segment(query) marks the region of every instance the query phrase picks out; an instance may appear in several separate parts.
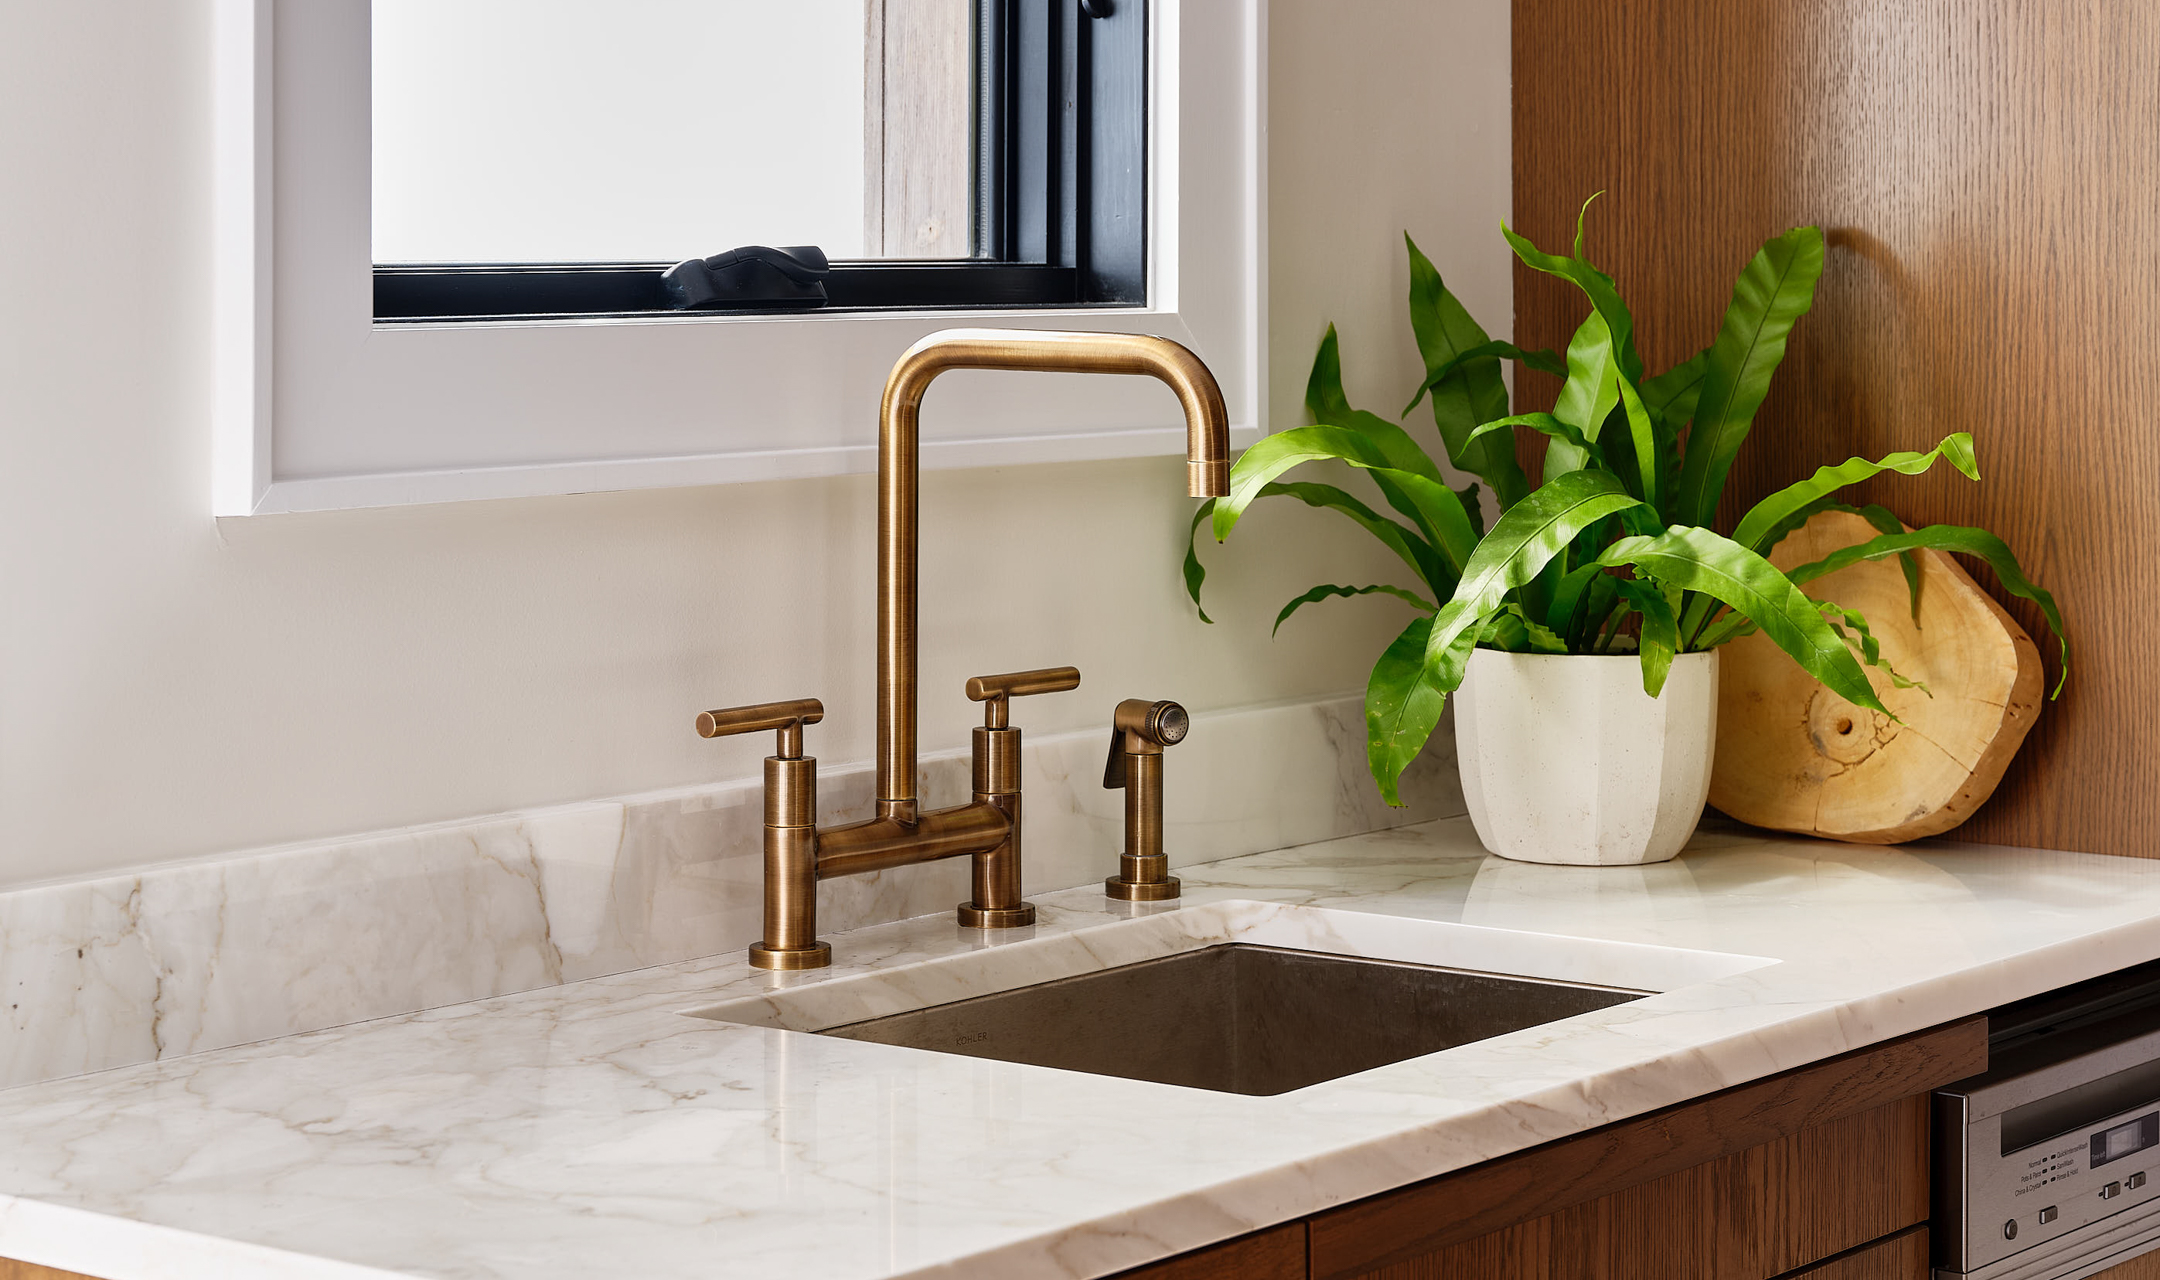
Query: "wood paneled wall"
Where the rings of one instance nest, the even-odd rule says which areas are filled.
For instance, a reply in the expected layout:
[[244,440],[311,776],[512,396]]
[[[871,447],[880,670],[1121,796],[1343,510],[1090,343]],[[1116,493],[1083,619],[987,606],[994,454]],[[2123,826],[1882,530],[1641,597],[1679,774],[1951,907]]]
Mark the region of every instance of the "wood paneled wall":
[[[1517,227],[1550,248],[1564,245],[1581,199],[1605,189],[1590,218],[1589,255],[1616,275],[1653,371],[1708,345],[1738,270],[1768,235],[1808,221],[1824,226],[1831,247],[1824,277],[1728,488],[1721,528],[1729,529],[1740,505],[1829,461],[1930,445],[1951,429],[1975,434],[1984,483],[1940,474],[1863,489],[1911,523],[1976,523],[1999,533],[2063,606],[2073,643],[2073,678],[2061,701],[2048,706],[1997,795],[1955,836],[1991,842],[2160,857],[2160,341],[2160,4],[2119,0],[1514,0],[1514,207]],[[1518,267],[1516,339],[1560,349],[1586,309],[1567,287]],[[2040,643],[2053,675],[2054,649],[2035,610],[1999,596]],[[1528,374],[1518,390],[1526,408],[1549,406],[1556,380]]]

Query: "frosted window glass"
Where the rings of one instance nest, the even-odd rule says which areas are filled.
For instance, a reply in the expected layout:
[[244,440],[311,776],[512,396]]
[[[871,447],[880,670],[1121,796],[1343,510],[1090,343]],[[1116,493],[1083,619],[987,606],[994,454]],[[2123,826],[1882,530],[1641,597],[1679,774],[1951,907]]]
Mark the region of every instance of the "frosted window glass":
[[864,255],[864,0],[373,0],[373,258],[378,263],[673,261],[747,244],[816,244],[836,259]]

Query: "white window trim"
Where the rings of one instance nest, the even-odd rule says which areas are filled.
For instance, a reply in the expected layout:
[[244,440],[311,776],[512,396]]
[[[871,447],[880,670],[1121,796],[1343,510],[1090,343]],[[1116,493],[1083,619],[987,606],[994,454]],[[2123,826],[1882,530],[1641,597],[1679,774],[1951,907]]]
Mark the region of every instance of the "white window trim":
[[[1148,308],[900,313],[873,316],[681,317],[445,325],[374,325],[368,226],[368,0],[214,0],[214,514],[229,516],[815,476],[874,470],[877,396],[893,358],[937,328],[984,325],[1156,332],[1192,346],[1220,378],[1237,445],[1263,430],[1265,275],[1265,0],[1151,0],[1150,288]],[[1182,453],[1184,436],[1174,400],[1145,379],[965,373],[943,380],[925,416],[924,466],[957,467]]]

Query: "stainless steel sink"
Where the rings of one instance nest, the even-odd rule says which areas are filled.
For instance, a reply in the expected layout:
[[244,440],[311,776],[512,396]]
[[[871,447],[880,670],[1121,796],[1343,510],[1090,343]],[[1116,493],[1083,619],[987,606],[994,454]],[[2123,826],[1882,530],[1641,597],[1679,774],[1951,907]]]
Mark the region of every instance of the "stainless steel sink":
[[825,1029],[824,1035],[1249,1095],[1270,1095],[1641,998],[1649,992],[1316,953],[1245,943],[1231,943]]

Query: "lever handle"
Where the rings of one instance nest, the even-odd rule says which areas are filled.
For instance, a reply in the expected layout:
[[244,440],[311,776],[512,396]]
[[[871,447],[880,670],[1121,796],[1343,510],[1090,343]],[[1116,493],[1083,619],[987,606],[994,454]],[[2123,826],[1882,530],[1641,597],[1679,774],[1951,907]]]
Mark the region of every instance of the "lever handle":
[[701,738],[711,738],[769,730],[777,730],[776,757],[783,759],[800,758],[802,750],[802,726],[822,721],[824,708],[818,699],[796,699],[706,711],[697,716],[696,728]]
[[1190,728],[1189,714],[1179,703],[1167,700],[1151,702],[1140,699],[1128,699],[1119,703],[1114,713],[1104,780],[1105,789],[1122,789],[1128,784],[1125,757],[1129,754],[1158,754],[1162,748],[1176,745],[1188,735]]
[[971,700],[985,703],[985,727],[998,729],[1007,728],[1009,698],[1068,691],[1079,687],[1082,675],[1076,667],[1064,666],[968,678],[965,688],[966,696]]

